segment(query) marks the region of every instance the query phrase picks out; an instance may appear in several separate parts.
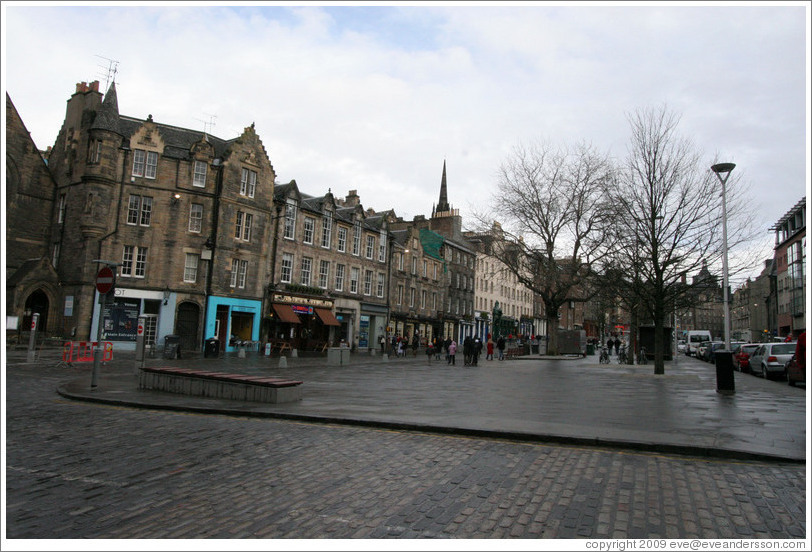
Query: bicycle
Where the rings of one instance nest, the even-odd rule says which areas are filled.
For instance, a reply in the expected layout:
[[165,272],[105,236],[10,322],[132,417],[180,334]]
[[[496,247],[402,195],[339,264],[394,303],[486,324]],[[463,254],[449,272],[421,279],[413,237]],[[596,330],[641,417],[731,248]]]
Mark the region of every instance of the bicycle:
[[640,351],[638,355],[638,364],[647,364],[647,356],[646,351],[644,347],[641,347]]
[[626,348],[622,347],[618,352],[618,360],[617,358],[618,364],[626,364],[627,362]]
[[601,350],[599,359],[599,363],[604,364],[609,364],[610,360],[608,351],[606,347],[602,347]]

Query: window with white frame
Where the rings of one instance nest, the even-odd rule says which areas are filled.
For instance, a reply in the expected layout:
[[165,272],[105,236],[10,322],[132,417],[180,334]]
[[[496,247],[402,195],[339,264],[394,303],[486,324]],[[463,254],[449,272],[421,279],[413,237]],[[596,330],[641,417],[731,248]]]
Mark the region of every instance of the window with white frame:
[[360,269],[356,267],[352,267],[350,271],[350,293],[358,294],[358,289],[360,273]]
[[295,229],[297,208],[295,204],[287,203],[285,211],[285,217],[284,238],[289,239],[295,239]]
[[196,204],[192,203],[190,207],[189,222],[189,232],[200,233],[202,230],[203,206],[202,204]]
[[232,266],[230,287],[245,288],[247,273],[248,260],[244,260],[232,259]]
[[120,275],[130,277],[141,278],[145,278],[147,256],[148,248],[137,247],[129,245],[125,245],[123,249],[122,264],[120,268]]
[[186,255],[184,270],[184,282],[190,283],[194,283],[197,279],[197,274],[200,255],[196,254],[188,253]]
[[346,227],[339,226],[337,232],[337,250],[340,252],[346,252],[347,231]]
[[335,285],[335,291],[343,291],[345,274],[345,265],[341,264],[336,264]]
[[411,274],[416,275],[417,273],[417,256],[413,253],[412,258]]
[[326,212],[323,217],[322,222],[322,226],[321,247],[329,249],[331,240],[332,232],[332,221],[333,221],[331,212]]
[[301,271],[300,284],[305,286],[309,286],[311,282],[312,268],[312,258],[307,257],[303,257],[301,267]]
[[433,263],[433,279],[436,280],[438,279],[438,263],[434,262],[436,263]]
[[435,292],[433,293],[432,302],[432,310],[437,310],[437,293]]
[[292,277],[293,261],[294,261],[293,254],[287,253],[283,253],[282,257],[281,268],[281,273],[280,278],[281,282],[285,283],[289,283],[292,281]]
[[370,270],[365,270],[364,279],[364,295],[368,296],[372,294],[372,284],[373,272]]
[[315,218],[305,216],[304,220],[304,224],[303,233],[304,231],[303,239],[303,243],[307,244],[311,244],[313,243],[315,223]]
[[398,256],[398,270],[403,271],[404,269],[404,257],[405,257],[404,253],[399,253]]
[[404,289],[403,285],[398,285],[397,298],[397,304],[402,306],[403,302]]
[[205,187],[206,183],[207,167],[207,163],[203,161],[195,160],[194,163],[193,182],[193,186],[198,187]]
[[326,260],[320,260],[319,281],[319,287],[325,289],[327,288],[328,284],[329,275],[330,261]]
[[146,154],[145,178],[155,179],[157,174],[157,168],[158,154],[155,152],[151,152],[147,151]]
[[89,144],[88,155],[88,164],[98,164],[101,159],[102,148],[103,142],[99,139],[92,139]]
[[410,288],[409,306],[414,308],[415,302],[415,296],[416,292],[415,288]]
[[139,149],[133,151],[133,166],[132,175],[141,177],[144,176],[147,178],[154,179],[157,173],[157,167],[158,155],[156,152],[152,152]]
[[130,195],[128,206],[127,224],[133,225],[150,226],[153,198],[148,196]]
[[380,234],[379,241],[379,259],[378,257],[379,262],[386,262],[386,258],[387,240],[386,232],[382,230]]
[[428,273],[428,261],[424,259],[423,262],[423,271],[422,275],[424,278],[427,277]]
[[257,174],[255,171],[243,167],[242,171],[240,189],[240,195],[246,196],[252,198],[254,197],[255,193]]
[[360,255],[361,228],[361,224],[359,220],[354,223],[353,234],[353,239],[352,254],[357,256]]
[[378,273],[377,282],[377,297],[382,298],[384,295],[384,274],[382,273]]
[[54,244],[53,249],[52,264],[54,267],[58,267],[59,263],[61,245],[59,242],[55,243]]
[[421,306],[420,304],[421,309],[425,309],[426,307],[427,295],[427,291],[422,289],[421,294]]
[[252,224],[253,220],[253,215],[238,210],[235,228],[235,239],[246,241],[250,241]]
[[375,237],[371,235],[367,235],[366,240],[366,259],[373,259]]

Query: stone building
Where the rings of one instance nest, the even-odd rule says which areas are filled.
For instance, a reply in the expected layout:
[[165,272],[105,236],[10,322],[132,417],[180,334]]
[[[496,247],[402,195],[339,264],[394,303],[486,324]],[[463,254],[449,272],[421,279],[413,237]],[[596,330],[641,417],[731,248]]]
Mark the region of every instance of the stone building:
[[6,230],[6,309],[9,337],[19,338],[21,332],[30,330],[33,314],[37,315],[37,329],[41,332],[70,332],[65,326],[64,316],[73,306],[64,303],[60,277],[54,269],[52,254],[58,257],[58,248],[52,249],[50,241],[50,222],[53,216],[64,216],[63,211],[55,212],[56,185],[47,167],[46,162],[34,143],[8,93],[6,99],[6,138],[5,145],[6,167],[6,209],[4,214]]
[[806,203],[804,197],[769,229],[775,232],[775,251],[774,255],[776,275],[777,336],[782,337],[790,335],[797,337],[805,328],[805,257],[806,253],[805,238],[805,223]]
[[[106,339],[125,349],[134,346],[137,319],[144,316],[146,343],[158,346],[166,334],[180,335],[181,349],[199,349],[206,338],[217,337],[225,350],[234,350],[236,339],[253,342],[259,339],[265,275],[270,267],[270,225],[275,176],[274,169],[252,123],[241,135],[228,141],[201,132],[156,122],[151,115],[141,119],[119,114],[115,82],[103,97],[97,83],[79,83],[67,104],[65,119],[49,158],[49,166],[57,184],[57,210],[52,225],[51,244],[57,251],[54,262],[65,296],[72,296],[73,310],[69,324],[76,328],[75,339],[94,338],[101,317]],[[94,285],[96,272],[105,264],[116,267],[116,289],[100,318],[98,296]]]

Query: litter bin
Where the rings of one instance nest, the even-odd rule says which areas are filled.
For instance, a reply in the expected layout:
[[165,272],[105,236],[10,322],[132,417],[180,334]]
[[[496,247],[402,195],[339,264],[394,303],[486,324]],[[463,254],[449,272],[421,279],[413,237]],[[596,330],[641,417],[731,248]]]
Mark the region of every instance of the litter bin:
[[595,348],[594,344],[590,343],[588,343],[586,349],[586,355],[591,356],[595,354]]
[[732,352],[728,350],[719,350],[714,353],[717,379],[717,393],[731,395],[735,393],[734,371],[732,357]]
[[220,348],[219,341],[217,338],[210,338],[206,340],[204,347],[204,358],[211,357],[218,357]]
[[163,355],[163,358],[170,359],[181,358],[180,341],[180,335],[166,335],[165,338],[165,343]]

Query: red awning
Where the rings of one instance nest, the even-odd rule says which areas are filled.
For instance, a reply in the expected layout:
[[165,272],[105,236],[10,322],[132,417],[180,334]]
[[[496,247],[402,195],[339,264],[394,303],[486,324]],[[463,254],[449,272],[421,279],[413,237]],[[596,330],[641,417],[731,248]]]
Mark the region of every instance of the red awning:
[[316,313],[325,325],[332,326],[340,326],[340,324],[331,311],[326,309],[320,308],[315,308]]
[[282,321],[288,323],[299,324],[301,322],[298,316],[292,309],[290,305],[285,304],[273,303],[272,305],[273,309],[277,314]]

